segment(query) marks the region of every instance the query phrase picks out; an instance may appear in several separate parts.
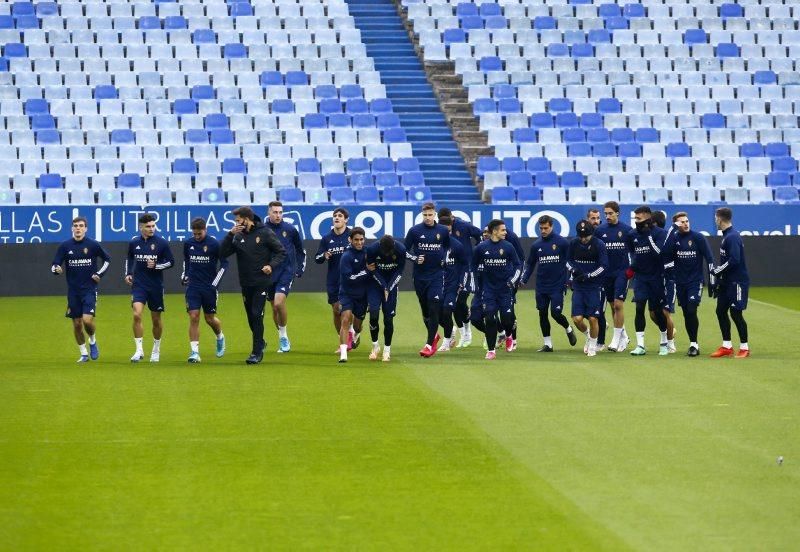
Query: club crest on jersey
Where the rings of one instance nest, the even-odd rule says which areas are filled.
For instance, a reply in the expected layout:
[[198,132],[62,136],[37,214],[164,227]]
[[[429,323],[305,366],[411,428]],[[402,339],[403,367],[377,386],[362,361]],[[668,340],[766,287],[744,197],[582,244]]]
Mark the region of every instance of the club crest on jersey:
[[208,251],[208,246],[206,245],[204,246],[203,247],[203,251],[206,252]]
[[622,238],[623,234],[622,231],[619,231],[618,233],[618,237],[621,238]]
[[255,240],[258,245],[260,242],[260,236],[256,236],[256,239]]
[[84,248],[83,251],[83,252],[85,255],[88,254],[89,251],[88,248]]
[[155,244],[151,244],[150,246],[151,250],[155,250]]
[[689,240],[688,242],[688,246],[690,246],[691,247],[693,243],[692,240]]
[[460,237],[461,236],[461,232],[457,230],[456,233],[455,231],[456,236]]
[[439,240],[441,239],[441,236],[438,232],[436,235],[436,239]]
[[556,250],[557,249],[557,245],[556,244],[552,244],[552,246],[551,246],[553,250]]
[[501,247],[499,250],[499,254],[502,255],[503,255],[504,251]]
[[284,238],[288,236],[288,234],[286,230],[285,229],[282,233],[282,234]]

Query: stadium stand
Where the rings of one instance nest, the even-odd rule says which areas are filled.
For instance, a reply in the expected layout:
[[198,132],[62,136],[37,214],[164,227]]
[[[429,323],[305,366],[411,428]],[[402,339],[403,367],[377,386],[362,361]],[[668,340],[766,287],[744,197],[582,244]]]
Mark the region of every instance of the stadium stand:
[[10,180],[1,199],[3,204],[46,204],[247,203],[279,198],[288,202],[329,203],[331,190],[345,187],[334,199],[354,201],[363,186],[374,190],[360,194],[376,202],[396,202],[400,196],[386,193],[371,165],[378,159],[407,195],[414,188],[411,201],[431,195],[404,129],[345,2],[341,0],[296,2],[263,0],[171,2],[144,0],[109,2],[62,0],[55,2],[9,2],[0,4],[0,156]]
[[797,159],[800,154],[800,68],[796,65],[800,55],[800,6],[792,2],[756,0],[709,1],[648,0],[616,3],[605,0],[547,0],[528,2],[507,1],[472,3],[455,0],[401,0],[427,64],[451,67],[465,87],[472,110],[494,153],[478,159],[476,172],[486,197],[497,203],[543,201],[547,203],[599,202],[607,197],[625,202],[728,203],[796,202],[798,184]]

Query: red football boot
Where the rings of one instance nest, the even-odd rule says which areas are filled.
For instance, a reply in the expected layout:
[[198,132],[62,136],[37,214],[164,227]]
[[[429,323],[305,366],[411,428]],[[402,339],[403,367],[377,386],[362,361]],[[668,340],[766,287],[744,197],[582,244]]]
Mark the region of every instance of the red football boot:
[[710,358],[734,357],[734,353],[733,348],[719,347],[715,352],[711,353]]

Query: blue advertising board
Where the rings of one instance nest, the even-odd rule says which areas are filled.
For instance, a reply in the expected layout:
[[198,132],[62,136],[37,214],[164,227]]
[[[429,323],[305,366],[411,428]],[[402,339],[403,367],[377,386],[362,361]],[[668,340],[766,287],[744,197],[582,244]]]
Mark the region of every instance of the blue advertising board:
[[[127,241],[138,232],[137,218],[145,211],[156,214],[158,232],[171,241],[183,240],[190,235],[190,222],[195,216],[207,219],[210,234],[221,236],[233,226],[232,206],[220,205],[215,206],[193,205],[189,206],[155,206],[144,209],[131,206],[102,207],[98,206],[76,206],[0,207],[0,244],[60,242],[70,237],[71,219],[80,214],[89,220],[89,235],[101,241],[114,242]],[[501,218],[521,237],[537,237],[537,219],[545,213],[556,220],[556,230],[563,235],[573,235],[576,222],[585,217],[587,206],[560,205],[472,205],[449,205],[457,216],[481,227],[494,218]],[[771,236],[800,236],[800,205],[733,205],[735,227],[744,235]],[[387,233],[399,237],[404,236],[409,228],[421,220],[419,206],[364,206],[346,206],[350,213],[349,225],[364,227],[368,239],[377,238]],[[286,220],[297,226],[303,239],[318,239],[329,230],[333,206],[288,206],[284,207]],[[694,229],[710,235],[717,233],[714,223],[715,205],[680,205],[662,204],[652,208],[664,210],[669,217],[677,211],[686,211]],[[622,205],[620,219],[630,223],[635,206]],[[265,217],[267,207],[255,208],[260,216]]]

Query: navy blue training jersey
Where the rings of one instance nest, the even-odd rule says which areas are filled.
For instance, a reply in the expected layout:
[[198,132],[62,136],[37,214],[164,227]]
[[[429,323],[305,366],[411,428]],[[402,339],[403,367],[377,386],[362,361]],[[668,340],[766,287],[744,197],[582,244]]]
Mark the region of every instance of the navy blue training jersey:
[[[147,239],[139,235],[129,241],[128,252],[125,265],[125,275],[133,275],[134,285],[147,288],[161,288],[163,284],[163,271],[173,266],[174,259],[167,240],[157,235]],[[147,262],[152,259],[156,262],[155,269],[147,268]]]
[[366,247],[367,257],[367,263],[372,264],[376,264],[376,270],[372,272],[373,279],[384,289],[390,291],[397,286],[402,276],[406,260],[406,250],[402,243],[395,239],[393,251],[388,254],[382,253],[380,249],[380,242],[375,242]]
[[445,272],[444,289],[447,290],[462,288],[463,290],[467,288],[471,259],[467,254],[465,249],[459,240],[455,239],[451,239],[450,246],[446,254],[445,265]]
[[[326,280],[327,289],[336,289],[339,285],[339,265],[342,254],[349,245],[349,238],[350,228],[346,227],[342,233],[337,235],[332,228],[325,236],[321,238],[317,252],[315,256],[315,263],[322,264],[328,261]],[[325,256],[326,251],[330,253],[330,257],[326,260]]]
[[340,261],[340,295],[346,294],[354,297],[365,296],[367,292],[367,286],[370,280],[370,273],[367,269],[366,247],[359,251],[350,246],[342,254]]
[[228,266],[228,260],[224,258],[220,259],[219,250],[220,245],[217,239],[207,234],[203,240],[197,241],[193,236],[188,238],[184,243],[183,250],[184,258],[181,278],[189,287],[198,288],[217,287]]
[[[490,240],[485,240],[476,247],[473,253],[472,267],[481,290],[483,294],[490,293],[508,291],[515,286],[521,275],[522,263],[515,249],[511,243],[505,240],[494,242]],[[478,271],[479,265],[483,266],[482,270]]]
[[647,279],[662,278],[664,273],[664,264],[662,256],[662,250],[666,236],[666,231],[658,226],[651,229],[642,231],[633,228],[628,235],[628,248],[631,255],[631,267],[635,270],[637,277],[642,277]]
[[[608,259],[605,245],[597,236],[593,236],[587,244],[582,243],[580,238],[575,238],[569,243],[568,264],[574,272],[573,283],[573,290],[588,291],[600,288],[608,266]],[[580,277],[579,275],[585,276],[585,278]]]
[[693,231],[682,233],[673,228],[668,237],[664,247],[663,259],[667,269],[671,269],[676,283],[683,285],[691,283],[705,281],[705,267],[713,266],[713,257],[707,241],[703,234]]
[[306,255],[299,232],[295,226],[285,221],[278,224],[274,224],[267,219],[265,225],[275,233],[286,251],[286,259],[283,265],[292,271],[292,276],[300,277],[304,272],[306,264]]
[[525,269],[522,276],[522,282],[527,283],[532,276],[534,270],[538,264],[536,282],[536,289],[540,291],[559,291],[563,288],[569,276],[566,266],[569,241],[555,232],[551,232],[546,238],[538,238],[532,245],[525,263]]
[[627,236],[631,233],[632,229],[629,225],[619,222],[616,224],[603,223],[597,228],[594,235],[604,242],[609,264],[606,273],[606,277],[615,277],[619,272],[627,269],[630,265],[630,259],[627,241]]
[[[405,239],[406,258],[414,263],[414,278],[424,280],[442,277],[446,252],[450,245],[450,234],[448,228],[439,224],[429,226],[421,223],[412,227],[408,232]],[[419,255],[424,255],[424,264],[416,264]]]
[[723,231],[723,237],[720,247],[720,263],[714,272],[725,282],[749,283],[749,276],[746,265],[743,243],[740,234],[732,226]]
[[[111,258],[98,241],[85,237],[79,241],[71,238],[61,243],[52,262],[51,270],[64,264],[66,268],[66,278],[69,290],[75,292],[88,291],[96,288],[97,284],[91,277],[96,274],[102,278],[109,265]],[[97,262],[99,257],[104,263],[98,268]]]

